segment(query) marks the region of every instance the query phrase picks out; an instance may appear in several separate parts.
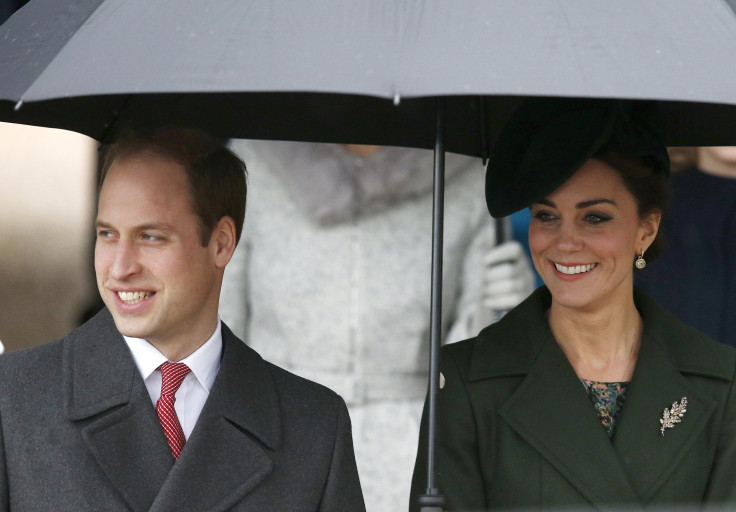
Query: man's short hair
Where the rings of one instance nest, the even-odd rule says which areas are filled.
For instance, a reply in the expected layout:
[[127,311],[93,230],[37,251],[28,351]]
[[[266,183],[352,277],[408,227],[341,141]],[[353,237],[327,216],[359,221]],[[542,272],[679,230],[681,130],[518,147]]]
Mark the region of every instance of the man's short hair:
[[187,177],[192,205],[192,210],[198,218],[202,246],[208,245],[214,228],[222,217],[227,216],[234,220],[236,228],[236,242],[240,239],[245,215],[247,188],[245,163],[218,140],[202,131],[175,127],[167,127],[146,133],[130,131],[123,134],[118,140],[104,148],[100,185],[100,189],[109,170],[114,162],[147,154],[176,162],[184,168]]

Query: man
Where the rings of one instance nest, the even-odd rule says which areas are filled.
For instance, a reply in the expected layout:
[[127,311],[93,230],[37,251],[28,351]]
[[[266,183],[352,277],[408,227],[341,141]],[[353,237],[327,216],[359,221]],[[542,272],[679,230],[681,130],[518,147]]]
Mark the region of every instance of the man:
[[113,145],[105,157],[96,224],[95,266],[98,288],[107,308],[63,339],[42,347],[4,355],[0,361],[0,511],[34,511],[342,511],[364,510],[353,452],[349,419],[344,402],[335,393],[265,362],[221,324],[217,311],[223,273],[240,237],[245,207],[245,164],[220,144],[199,132],[171,129],[147,137],[129,136]]

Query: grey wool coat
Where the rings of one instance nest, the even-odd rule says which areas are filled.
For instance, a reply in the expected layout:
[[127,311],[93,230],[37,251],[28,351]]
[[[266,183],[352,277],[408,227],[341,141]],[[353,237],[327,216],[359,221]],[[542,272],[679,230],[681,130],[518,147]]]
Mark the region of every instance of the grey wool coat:
[[181,511],[306,511],[341,512],[365,510],[353,454],[349,417],[344,402],[332,391],[286,372],[264,361],[256,352],[246,346],[223,325],[223,353],[220,370],[197,423],[178,460],[173,459],[146,388],[127,347],[109,313],[105,310],[63,339],[41,347],[3,355],[0,359],[0,511],[46,512]]
[[[635,292],[635,303],[645,323],[637,364],[612,439],[608,438],[583,387],[549,329],[545,315],[552,298],[544,286],[497,323],[481,331],[476,338],[443,347],[441,369],[446,383],[439,392],[436,476],[440,491],[446,495],[450,512],[517,509],[534,510],[565,506],[565,510],[672,510],[674,505],[736,509],[736,398],[734,391],[735,349],[717,343],[676,319],[643,293]],[[426,426],[424,422],[413,483],[413,494],[423,492],[426,480]],[[688,407],[680,422],[660,433],[663,412],[685,396]]]

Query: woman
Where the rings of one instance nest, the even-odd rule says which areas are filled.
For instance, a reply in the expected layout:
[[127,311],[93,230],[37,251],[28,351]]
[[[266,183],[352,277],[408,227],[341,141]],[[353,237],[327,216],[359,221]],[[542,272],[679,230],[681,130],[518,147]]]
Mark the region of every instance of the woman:
[[[443,348],[439,397],[436,483],[450,511],[525,508],[625,508],[736,503],[736,405],[733,399],[736,352],[678,321],[633,287],[633,271],[646,265],[659,250],[658,227],[666,206],[668,159],[659,120],[652,106],[611,101],[527,100],[504,129],[488,167],[486,195],[491,215],[502,216],[530,205],[529,243],[535,266],[546,284],[499,321],[472,339]],[[426,426],[424,422],[413,483],[413,495],[424,493]]]

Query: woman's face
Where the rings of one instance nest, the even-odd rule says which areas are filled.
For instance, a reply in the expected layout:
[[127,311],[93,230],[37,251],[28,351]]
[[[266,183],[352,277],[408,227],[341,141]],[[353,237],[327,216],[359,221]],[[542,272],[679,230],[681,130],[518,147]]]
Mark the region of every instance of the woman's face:
[[631,300],[633,281],[633,261],[642,249],[647,249],[656,235],[661,215],[655,212],[643,219],[638,216],[635,198],[626,188],[616,170],[599,160],[590,159],[564,184],[532,207],[532,217],[529,229],[529,243],[534,265],[550,291],[555,302],[561,306],[583,310],[593,310],[619,300]]

